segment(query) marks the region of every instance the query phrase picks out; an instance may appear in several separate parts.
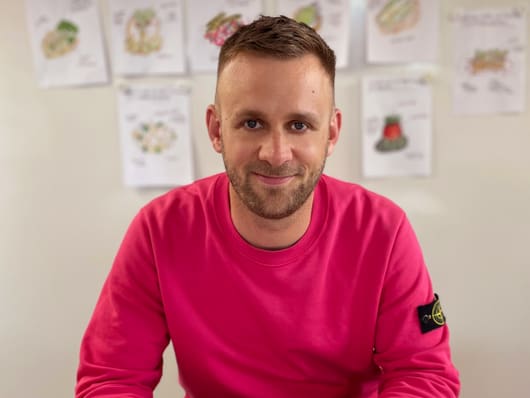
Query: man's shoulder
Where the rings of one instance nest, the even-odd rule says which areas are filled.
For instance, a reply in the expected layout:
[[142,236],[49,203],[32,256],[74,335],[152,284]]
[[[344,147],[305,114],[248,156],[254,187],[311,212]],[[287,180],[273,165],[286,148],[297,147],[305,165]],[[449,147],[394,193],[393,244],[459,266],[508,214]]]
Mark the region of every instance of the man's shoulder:
[[220,173],[199,179],[189,184],[173,188],[167,192],[153,199],[142,208],[142,212],[152,214],[159,214],[164,215],[175,210],[190,211],[192,212],[198,209],[203,209],[210,200],[215,200],[215,188],[226,177],[224,173]]
[[346,211],[361,214],[365,217],[381,217],[386,218],[401,219],[405,212],[394,202],[390,199],[382,195],[372,191],[358,184],[323,175],[322,180],[328,193],[329,200],[332,207],[343,209]]
[[326,187],[332,198],[341,201],[348,201],[355,200],[357,205],[368,205],[368,204],[380,206],[401,212],[401,208],[397,204],[387,197],[366,188],[361,185],[332,177],[327,175],[323,175],[322,179],[326,186]]

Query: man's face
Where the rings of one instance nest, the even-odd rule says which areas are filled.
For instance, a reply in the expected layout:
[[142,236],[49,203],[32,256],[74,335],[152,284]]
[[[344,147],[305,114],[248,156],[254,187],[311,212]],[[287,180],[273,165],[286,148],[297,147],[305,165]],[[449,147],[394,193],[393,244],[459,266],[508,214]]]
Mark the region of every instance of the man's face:
[[339,111],[334,108],[331,82],[317,58],[312,55],[286,60],[281,60],[249,54],[240,54],[226,65],[219,77],[217,89],[216,105],[208,107],[207,120],[210,137],[215,149],[222,154],[232,189],[236,192],[235,199],[240,201],[256,215],[269,219],[280,219],[291,215],[303,205],[311,195],[324,167],[326,157],[330,154],[338,137],[341,119]]

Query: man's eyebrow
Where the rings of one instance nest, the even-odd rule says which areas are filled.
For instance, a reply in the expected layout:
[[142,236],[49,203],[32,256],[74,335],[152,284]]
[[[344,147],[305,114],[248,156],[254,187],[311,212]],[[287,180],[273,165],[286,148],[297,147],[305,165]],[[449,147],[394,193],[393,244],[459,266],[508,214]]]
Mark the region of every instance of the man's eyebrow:
[[232,116],[237,119],[243,118],[247,118],[264,119],[265,115],[261,112],[256,110],[250,109],[241,109],[241,110],[234,112]]
[[320,117],[319,119],[318,115],[312,112],[296,112],[294,113],[288,114],[288,119],[293,120],[304,121],[308,121],[309,123],[314,125],[319,123]]
[[[287,115],[287,119],[294,121],[294,120],[303,121],[307,121],[312,124],[318,124],[320,119],[316,113],[310,112],[294,112]],[[258,110],[248,109],[243,109],[238,111],[234,112],[232,116],[237,119],[246,118],[253,118],[262,120],[266,119],[266,115]]]

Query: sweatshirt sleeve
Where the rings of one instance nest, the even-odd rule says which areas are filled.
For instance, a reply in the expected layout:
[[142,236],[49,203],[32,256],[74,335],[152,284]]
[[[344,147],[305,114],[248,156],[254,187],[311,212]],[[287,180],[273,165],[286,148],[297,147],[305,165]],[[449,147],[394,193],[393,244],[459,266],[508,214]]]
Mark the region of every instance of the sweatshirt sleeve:
[[407,219],[404,216],[397,232],[390,256],[380,303],[377,325],[374,360],[382,373],[379,396],[383,398],[420,397],[431,398],[441,397],[446,398],[457,397],[460,389],[459,375],[452,363],[449,344],[449,330],[444,320],[432,324],[433,330],[422,332],[422,318],[418,312],[418,307],[433,303],[435,297],[429,275],[416,237]]
[[80,356],[75,393],[76,398],[115,397],[141,398],[153,396],[153,391],[160,379],[162,371],[162,354],[169,341],[169,337],[162,305],[157,275],[148,226],[141,211],[131,224],[119,249],[110,272],[105,282],[91,319],[81,343]]

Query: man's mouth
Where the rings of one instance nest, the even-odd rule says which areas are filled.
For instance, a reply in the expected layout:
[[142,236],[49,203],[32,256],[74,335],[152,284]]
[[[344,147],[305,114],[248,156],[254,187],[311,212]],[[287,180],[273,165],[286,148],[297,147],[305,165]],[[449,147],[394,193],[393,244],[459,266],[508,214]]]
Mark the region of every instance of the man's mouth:
[[266,175],[255,173],[254,174],[261,183],[272,186],[277,186],[284,185],[290,182],[294,177],[293,175],[285,176],[276,176]]

